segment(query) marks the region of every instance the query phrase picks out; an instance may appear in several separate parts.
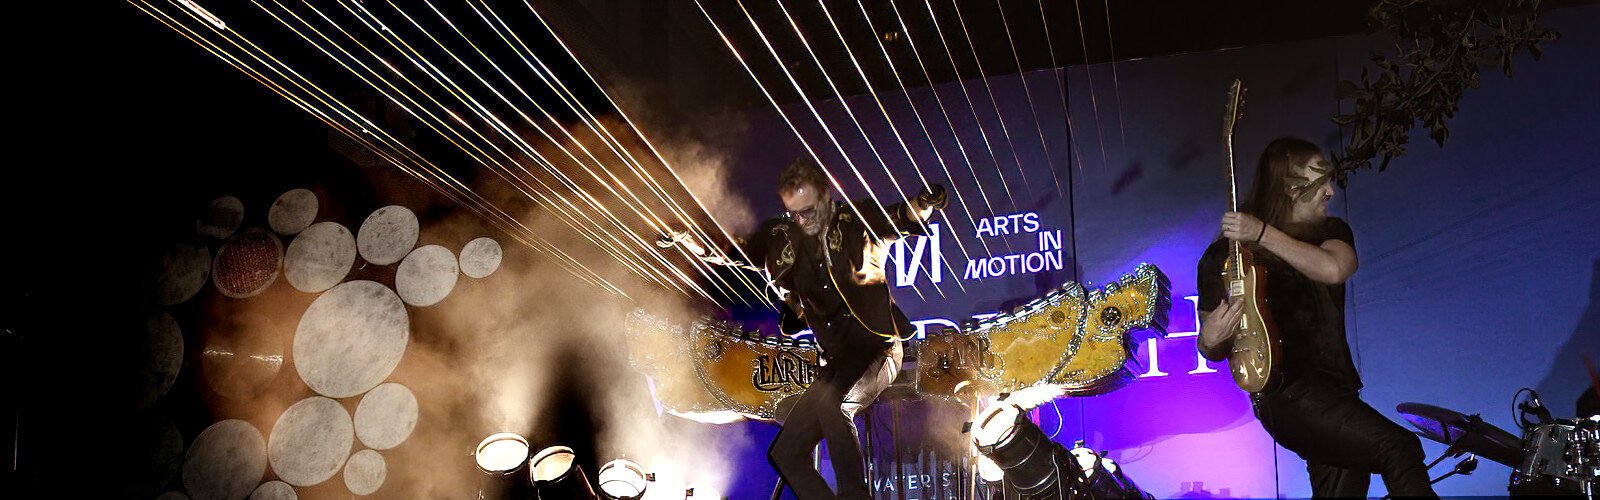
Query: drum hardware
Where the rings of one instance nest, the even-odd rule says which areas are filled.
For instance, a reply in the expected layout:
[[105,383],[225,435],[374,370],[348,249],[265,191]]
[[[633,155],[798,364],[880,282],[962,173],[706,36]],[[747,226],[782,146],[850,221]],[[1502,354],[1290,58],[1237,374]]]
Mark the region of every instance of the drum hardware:
[[1417,428],[1420,436],[1449,446],[1445,453],[1428,465],[1430,469],[1445,458],[1471,453],[1508,466],[1514,466],[1521,458],[1521,442],[1512,434],[1484,421],[1477,415],[1466,415],[1440,407],[1419,403],[1400,403],[1396,410],[1411,424]]

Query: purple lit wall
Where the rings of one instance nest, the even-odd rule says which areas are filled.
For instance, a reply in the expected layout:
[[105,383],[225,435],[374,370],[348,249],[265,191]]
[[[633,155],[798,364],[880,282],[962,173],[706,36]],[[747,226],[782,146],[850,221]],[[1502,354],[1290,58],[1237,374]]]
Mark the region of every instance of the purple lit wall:
[[[1228,202],[1220,129],[1226,83],[1237,76],[1250,88],[1236,144],[1244,183],[1261,147],[1279,135],[1297,135],[1332,148],[1341,138],[1328,119],[1338,108],[1332,92],[1338,79],[1356,77],[1373,39],[1348,37],[1118,62],[1114,91],[1110,65],[1065,70],[1072,123],[1070,136],[1055,72],[1026,75],[1040,127],[1034,124],[1021,80],[1015,76],[990,78],[1011,142],[1006,142],[982,81],[966,82],[991,147],[986,147],[957,83],[937,87],[962,145],[959,149],[929,89],[913,89],[912,96],[951,175],[942,172],[902,95],[881,95],[924,174],[974,197],[981,183],[993,207],[981,207],[970,197],[966,214],[955,200],[941,227],[941,252],[949,264],[936,291],[925,273],[895,294],[912,319],[964,319],[1036,297],[1048,288],[1074,278],[1092,287],[1114,279],[1141,262],[1156,263],[1172,281],[1173,306],[1168,339],[1141,339],[1134,384],[1104,396],[1061,400],[1038,411],[1035,419],[1061,443],[1082,439],[1124,465],[1132,478],[1157,496],[1309,497],[1303,461],[1273,444],[1251,413],[1248,400],[1215,365],[1200,364],[1193,349],[1195,262],[1216,233],[1216,221]],[[1600,175],[1600,64],[1600,8],[1588,6],[1553,10],[1544,21],[1563,33],[1538,62],[1519,57],[1514,78],[1486,72],[1479,89],[1468,91],[1442,150],[1421,134],[1387,172],[1359,172],[1333,202],[1333,212],[1351,222],[1362,267],[1348,286],[1350,341],[1366,386],[1362,399],[1397,422],[1396,403],[1417,401],[1475,414],[1516,434],[1508,402],[1519,387],[1537,388],[1558,415],[1569,415],[1586,381],[1580,353],[1600,354]],[[976,256],[1039,251],[1037,234],[979,237],[971,217],[1036,212],[1042,230],[1064,230],[1065,270],[958,281],[966,263],[959,246]],[[783,122],[770,113],[754,125],[734,183],[749,188],[758,213],[777,213],[776,197],[764,197],[782,164],[804,154]],[[881,197],[898,198],[873,153],[832,100],[818,105],[853,161]],[[914,193],[914,174],[869,97],[847,98],[896,181]],[[745,423],[751,438],[743,479],[728,492],[736,498],[762,497],[776,480],[763,458],[771,427]],[[1486,462],[1474,476],[1448,479],[1437,486],[1442,495],[1503,495],[1508,467]],[[818,128],[801,126],[836,175],[851,176]],[[850,198],[865,196],[853,177],[840,177]],[[803,106],[785,108],[797,122],[815,124]],[[1430,459],[1444,447],[1424,442]],[[1374,478],[1371,495],[1383,495],[1382,482]],[[1012,193],[1004,196],[997,162]]]

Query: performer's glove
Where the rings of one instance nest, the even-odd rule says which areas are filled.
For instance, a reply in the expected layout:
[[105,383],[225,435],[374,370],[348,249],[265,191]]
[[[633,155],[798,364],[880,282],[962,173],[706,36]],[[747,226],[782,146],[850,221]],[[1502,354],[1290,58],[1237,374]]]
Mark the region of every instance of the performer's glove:
[[944,187],[940,184],[932,184],[924,188],[916,197],[916,201],[921,208],[926,208],[943,209],[948,203],[948,198]]
[[659,235],[655,242],[658,247],[664,249],[670,248],[678,243],[688,240],[689,236],[686,232],[678,231],[669,231]]

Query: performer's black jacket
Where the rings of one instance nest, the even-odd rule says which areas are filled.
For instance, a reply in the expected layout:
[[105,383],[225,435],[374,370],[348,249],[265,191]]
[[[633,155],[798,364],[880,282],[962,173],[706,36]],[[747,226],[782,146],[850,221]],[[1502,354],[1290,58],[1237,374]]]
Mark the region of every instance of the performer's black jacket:
[[[1285,382],[1300,380],[1316,381],[1357,392],[1363,385],[1354,365],[1347,340],[1344,317],[1345,284],[1325,285],[1312,280],[1266,250],[1257,248],[1253,253],[1266,270],[1265,296],[1269,314],[1276,323],[1282,340],[1284,361],[1281,365]],[[1197,278],[1200,311],[1214,310],[1228,293],[1222,266],[1228,257],[1229,246],[1224,238],[1207,247],[1198,265]],[[1341,240],[1354,247],[1353,232],[1343,219],[1330,217],[1315,226],[1284,229],[1291,236],[1316,246],[1329,240]]]
[[[849,349],[841,343],[863,346],[886,347],[885,341],[894,337],[910,337],[912,326],[891,295],[884,265],[885,247],[901,237],[926,234],[926,227],[911,211],[910,205],[904,202],[882,207],[869,199],[855,202],[859,215],[846,204],[837,202],[827,230],[821,234],[826,242],[807,234],[788,216],[775,217],[764,222],[754,234],[738,240],[738,247],[726,250],[736,265],[769,272],[775,284],[787,292],[785,302],[797,317],[784,317],[784,323],[792,326],[797,318],[813,329],[824,350]],[[850,320],[863,328],[840,329],[841,320]],[[836,332],[844,333],[848,338],[827,338]]]

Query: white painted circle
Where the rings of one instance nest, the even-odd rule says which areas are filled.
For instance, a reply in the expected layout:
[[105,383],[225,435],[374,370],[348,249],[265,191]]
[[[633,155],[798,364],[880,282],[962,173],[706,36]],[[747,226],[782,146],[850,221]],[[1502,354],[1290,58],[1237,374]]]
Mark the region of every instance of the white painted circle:
[[365,394],[356,409],[354,423],[357,436],[365,446],[378,450],[390,449],[404,442],[414,430],[418,419],[419,409],[418,401],[412,392],[403,385],[391,382],[380,385]]
[[354,235],[344,226],[336,222],[326,221],[314,224],[297,235],[289,245],[285,255],[284,274],[290,285],[303,292],[314,293],[325,291],[342,281],[352,268],[357,253]]
[[268,223],[272,230],[279,234],[287,236],[296,234],[307,228],[316,218],[319,208],[319,201],[314,193],[306,189],[298,188],[286,192],[276,199],[269,209],[268,216]]
[[180,371],[184,355],[184,343],[180,328],[176,321],[165,311],[148,316],[145,323],[145,332],[146,340],[142,345],[147,349],[145,361],[142,371],[143,385],[138,408],[145,408],[167,393],[173,385]]
[[366,449],[357,452],[350,456],[345,466],[344,473],[344,481],[349,490],[356,495],[369,495],[377,491],[382,485],[386,478],[386,461],[376,450]]
[[282,481],[270,481],[263,483],[252,492],[247,500],[298,500],[298,495],[291,485]]
[[412,211],[402,206],[390,205],[376,210],[364,220],[358,231],[357,246],[361,257],[369,263],[380,265],[389,265],[398,262],[408,254],[417,243],[420,231],[418,219]]
[[212,201],[197,222],[197,234],[219,240],[224,240],[233,234],[240,226],[244,217],[244,206],[241,200],[232,196],[223,196]]
[[395,278],[396,290],[403,301],[414,306],[431,306],[442,300],[453,290],[459,275],[457,260],[449,250],[439,245],[428,245],[415,249],[401,262]]
[[352,422],[348,412],[337,401],[319,396],[312,396],[290,406],[278,419],[273,428],[267,445],[268,453],[273,470],[281,480],[295,486],[312,486],[327,480],[339,471],[354,441]]
[[235,499],[246,497],[263,478],[267,464],[267,447],[260,432],[245,420],[229,419],[211,425],[196,437],[186,456],[182,471],[182,481],[185,489],[194,500]]
[[503,256],[503,249],[497,241],[488,237],[480,237],[470,241],[462,248],[460,258],[460,272],[471,278],[484,278],[496,271],[501,264]]
[[207,247],[182,243],[178,243],[167,249],[155,263],[152,290],[153,298],[158,305],[169,306],[179,304],[195,296],[205,284],[211,273],[211,256]]
[[359,280],[340,284],[319,296],[305,311],[296,330],[292,353],[296,370],[309,387],[318,393],[333,398],[351,397],[366,392],[383,381],[399,363],[408,343],[409,321],[405,307],[397,295],[381,284],[371,281]]
[[213,261],[212,282],[224,296],[237,299],[252,297],[266,290],[281,274],[284,253],[282,244],[277,235],[259,228],[251,228],[237,234],[222,245]]

